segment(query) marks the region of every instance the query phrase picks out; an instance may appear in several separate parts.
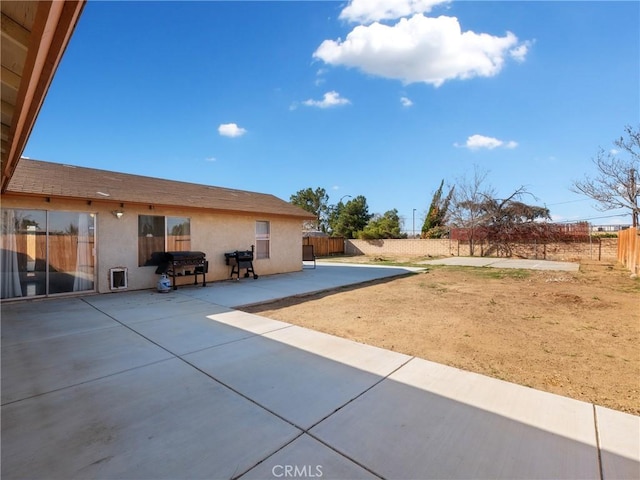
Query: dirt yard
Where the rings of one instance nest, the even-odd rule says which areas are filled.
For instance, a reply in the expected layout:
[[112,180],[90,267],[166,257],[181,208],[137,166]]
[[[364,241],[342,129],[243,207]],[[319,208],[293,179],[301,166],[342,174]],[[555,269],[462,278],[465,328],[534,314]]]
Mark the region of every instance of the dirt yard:
[[[460,267],[430,267],[425,272],[302,297],[297,297],[243,309],[250,312],[433,361],[638,415],[640,410],[640,279],[632,279],[629,272],[613,262],[582,262],[579,273]],[[409,259],[389,259],[354,257],[342,260],[387,264],[410,263]]]

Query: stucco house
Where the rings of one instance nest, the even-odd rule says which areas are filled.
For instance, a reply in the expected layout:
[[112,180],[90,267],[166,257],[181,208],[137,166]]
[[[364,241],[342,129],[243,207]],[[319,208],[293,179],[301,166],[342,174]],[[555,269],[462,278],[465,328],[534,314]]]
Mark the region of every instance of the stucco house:
[[[298,271],[302,269],[302,223],[315,217],[300,208],[272,195],[107,171],[21,158],[2,196],[2,220],[1,283],[3,299],[45,296],[83,292],[107,292],[155,287],[159,277],[151,258],[152,253],[160,251],[197,251],[205,253],[208,264],[207,282],[230,278],[230,267],[225,261],[225,253],[255,247],[254,270],[261,275]],[[193,284],[193,277],[177,278],[177,284]],[[114,270],[117,280],[114,285]]]
[[[87,0],[47,1],[0,1],[2,13],[2,91],[0,189],[2,193],[0,263],[1,299],[28,298],[80,292],[107,292],[129,289],[154,288],[158,276],[149,256],[156,251],[200,251],[205,253],[208,263],[207,282],[230,277],[223,253],[256,247],[255,271],[261,275],[301,270],[302,222],[315,217],[271,195],[166,180],[30,160],[21,157],[54,75],[84,8]],[[179,283],[189,283],[192,279],[184,279]]]

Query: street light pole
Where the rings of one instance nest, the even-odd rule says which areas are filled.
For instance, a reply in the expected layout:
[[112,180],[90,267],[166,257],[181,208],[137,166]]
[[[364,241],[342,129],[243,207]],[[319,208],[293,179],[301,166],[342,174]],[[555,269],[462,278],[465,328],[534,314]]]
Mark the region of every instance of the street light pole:
[[[340,209],[340,207],[342,204],[342,200],[345,198],[352,198],[352,196],[350,195],[343,195],[340,199],[337,205],[337,208]],[[347,253],[347,241],[348,240],[344,239],[343,244],[343,253]],[[333,236],[333,231],[332,234]]]
[[339,204],[341,204],[343,199],[348,197],[351,198],[353,197],[350,195],[343,195],[340,199],[338,203]]
[[413,212],[413,222],[412,233],[412,237],[415,238],[415,214],[416,210],[414,207]]

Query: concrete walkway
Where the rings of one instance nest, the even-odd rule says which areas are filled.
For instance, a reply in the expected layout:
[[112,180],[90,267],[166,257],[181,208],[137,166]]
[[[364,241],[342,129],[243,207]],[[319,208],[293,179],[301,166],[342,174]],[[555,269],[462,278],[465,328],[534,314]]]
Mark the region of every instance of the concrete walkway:
[[467,266],[476,267],[489,267],[498,268],[521,269],[544,270],[577,272],[579,269],[579,263],[542,260],[484,257],[449,257],[440,259],[423,261],[419,264],[430,265]]
[[282,275],[184,288],[167,294],[146,291],[2,304],[2,479],[60,479],[83,478],[157,479],[374,478],[407,479],[446,478],[567,479],[638,478],[640,474],[640,418],[635,416],[464,371],[234,310],[234,306],[408,273],[406,269],[341,265]]

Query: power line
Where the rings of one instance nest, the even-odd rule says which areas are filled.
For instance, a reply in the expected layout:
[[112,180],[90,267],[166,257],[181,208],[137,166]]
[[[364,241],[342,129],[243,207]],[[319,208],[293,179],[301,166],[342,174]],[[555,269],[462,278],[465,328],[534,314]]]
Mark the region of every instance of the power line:
[[587,201],[589,201],[592,199],[588,198],[584,198],[586,199],[582,199],[569,201],[560,202],[552,204],[546,204],[544,205],[551,206],[560,205],[572,203]]
[[594,217],[582,219],[566,220],[553,222],[556,223],[574,223],[587,221],[591,220],[602,219],[612,218],[619,217],[625,217],[629,215],[630,214],[618,214],[616,215],[602,216],[598,217]]

